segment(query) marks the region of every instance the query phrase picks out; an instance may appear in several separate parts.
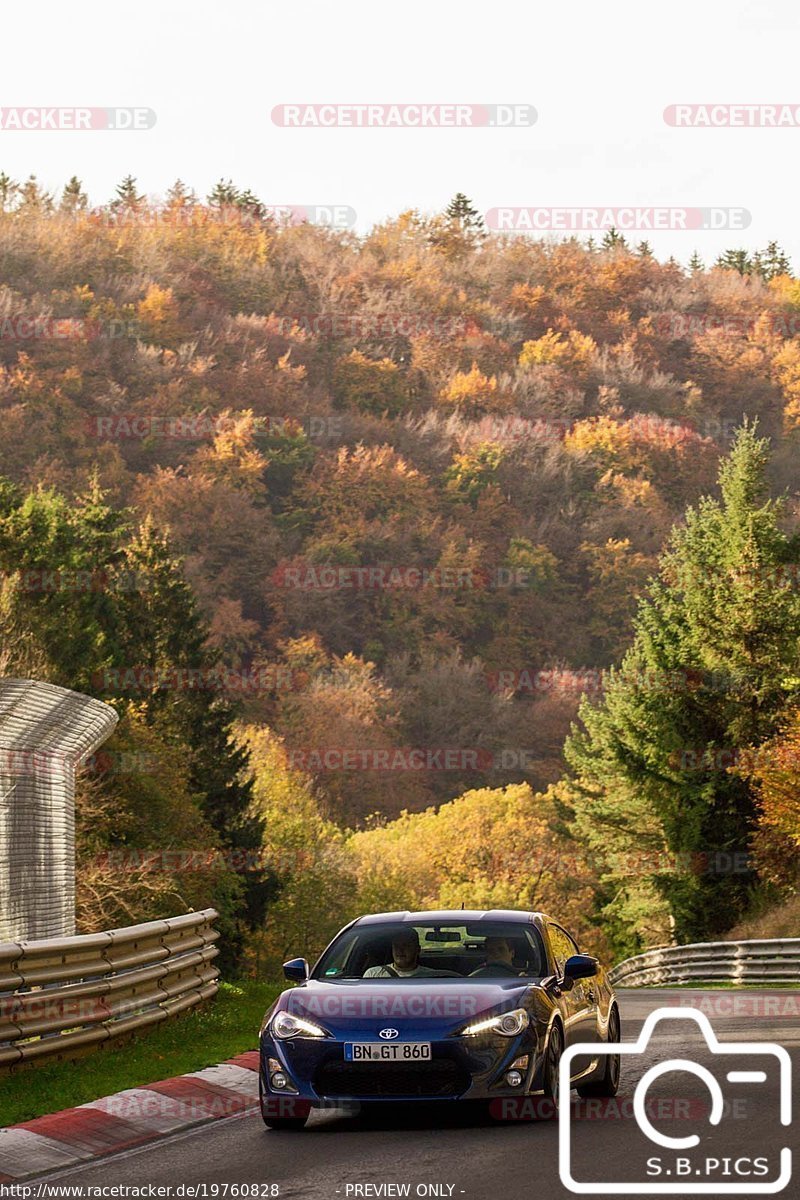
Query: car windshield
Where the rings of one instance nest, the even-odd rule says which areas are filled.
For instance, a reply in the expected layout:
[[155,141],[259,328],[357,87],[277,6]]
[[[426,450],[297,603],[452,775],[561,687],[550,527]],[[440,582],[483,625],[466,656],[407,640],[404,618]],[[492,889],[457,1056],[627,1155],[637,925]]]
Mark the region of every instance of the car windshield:
[[539,935],[533,926],[519,922],[498,921],[460,922],[456,920],[391,923],[368,923],[348,928],[329,946],[315,967],[311,977],[328,981],[361,979],[416,980],[427,978],[489,978],[510,980],[515,977],[541,977],[546,974],[544,953]]

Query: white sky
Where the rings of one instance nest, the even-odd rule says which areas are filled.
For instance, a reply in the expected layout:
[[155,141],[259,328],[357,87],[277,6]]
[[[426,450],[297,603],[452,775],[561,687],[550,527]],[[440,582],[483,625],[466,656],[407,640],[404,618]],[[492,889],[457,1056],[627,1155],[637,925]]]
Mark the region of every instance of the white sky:
[[[140,0],[135,4],[41,0],[33,6],[4,5],[1,106],[147,106],[158,113],[155,129],[139,132],[0,132],[0,167],[17,179],[34,172],[45,185],[58,188],[72,172],[81,176],[94,204],[109,200],[119,179],[130,171],[145,192],[158,196],[178,175],[204,195],[221,175],[252,189],[268,204],[346,204],[357,210],[359,230],[409,207],[440,210],[457,189],[467,193],[481,211],[500,205],[738,205],[753,214],[751,227],[739,233],[682,232],[647,235],[659,254],[686,260],[696,246],[707,263],[729,245],[763,246],[772,237],[782,242],[800,271],[797,195],[800,129],[676,129],[665,126],[662,110],[672,102],[800,104],[798,65],[800,10],[797,0],[672,0],[667,5],[621,0],[606,5],[580,0],[560,5],[518,0],[487,4],[464,0],[246,3],[241,0]],[[529,103],[540,115],[531,129],[285,129],[272,125],[270,113],[276,103],[321,102]]]

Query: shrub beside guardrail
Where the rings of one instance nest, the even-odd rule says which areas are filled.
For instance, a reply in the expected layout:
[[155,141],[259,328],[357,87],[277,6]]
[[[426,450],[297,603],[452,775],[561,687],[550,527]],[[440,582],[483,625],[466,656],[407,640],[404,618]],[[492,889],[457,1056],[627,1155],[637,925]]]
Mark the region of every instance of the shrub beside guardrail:
[[614,967],[610,974],[613,985],[621,987],[640,987],[667,984],[684,984],[696,981],[786,985],[800,981],[800,938],[755,940],[703,943],[655,949],[626,960]]
[[19,1066],[71,1057],[140,1031],[202,1003],[217,993],[219,973],[214,965],[219,935],[213,926],[217,911],[210,909],[117,930],[82,936],[0,944],[0,1075]]

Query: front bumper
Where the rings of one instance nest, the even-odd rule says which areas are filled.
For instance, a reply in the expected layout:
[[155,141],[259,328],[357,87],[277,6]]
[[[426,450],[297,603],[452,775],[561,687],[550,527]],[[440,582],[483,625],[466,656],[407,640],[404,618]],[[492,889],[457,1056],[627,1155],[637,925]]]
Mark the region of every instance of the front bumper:
[[[351,1101],[416,1101],[487,1100],[500,1097],[517,1096],[537,1090],[542,1063],[541,1039],[531,1027],[517,1037],[510,1038],[494,1035],[466,1038],[453,1036],[431,1041],[432,1059],[418,1062],[346,1062],[344,1056],[344,1042],[359,1038],[333,1039],[274,1039],[266,1032],[261,1039],[261,1083],[264,1097],[292,1097],[321,1104]],[[276,1060],[295,1090],[275,1090],[270,1085],[267,1063],[268,1058]],[[528,1068],[521,1085],[510,1087],[504,1078],[513,1062],[523,1056],[528,1056]]]

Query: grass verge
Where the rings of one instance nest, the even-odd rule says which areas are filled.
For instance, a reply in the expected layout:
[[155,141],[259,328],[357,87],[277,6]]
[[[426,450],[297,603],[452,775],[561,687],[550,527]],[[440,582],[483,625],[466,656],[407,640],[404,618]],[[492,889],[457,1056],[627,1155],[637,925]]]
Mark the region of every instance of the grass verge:
[[257,1047],[260,1023],[266,1009],[282,989],[282,985],[243,981],[222,984],[216,998],[199,1010],[166,1022],[153,1030],[129,1042],[99,1050],[83,1058],[26,1069],[0,1078],[0,1125],[7,1126],[98,1099],[116,1092],[198,1070]]

